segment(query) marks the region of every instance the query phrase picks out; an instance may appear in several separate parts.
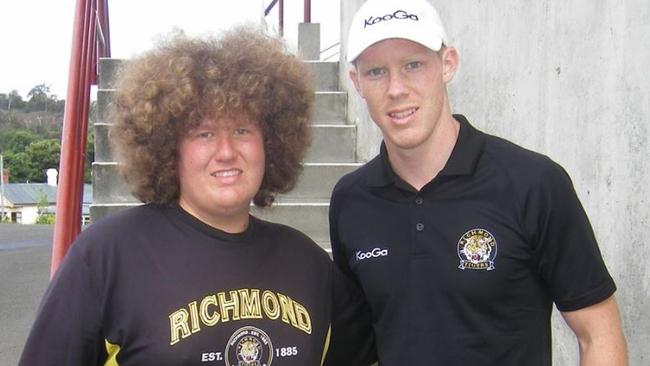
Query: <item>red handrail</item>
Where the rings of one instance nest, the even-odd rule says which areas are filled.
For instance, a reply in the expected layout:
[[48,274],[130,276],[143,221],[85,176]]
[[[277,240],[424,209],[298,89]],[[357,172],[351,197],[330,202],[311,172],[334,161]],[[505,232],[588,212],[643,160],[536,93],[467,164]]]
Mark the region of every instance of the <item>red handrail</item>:
[[304,14],[303,19],[304,17],[304,23],[311,23],[311,1],[309,0],[304,0],[304,4],[303,8],[304,10]]
[[[267,16],[277,3],[278,5],[278,20],[279,34],[283,37],[284,23],[284,0],[273,0],[267,7],[264,12],[264,15]],[[303,9],[303,17],[305,23],[311,23],[311,0],[304,0]]]
[[[67,93],[62,134],[56,209],[50,276],[53,276],[71,244],[80,231],[81,223],[81,206],[83,194],[83,168],[87,135],[91,85],[95,85],[97,81],[97,57],[110,57],[110,40],[108,23],[107,0],[77,0],[73,29],[73,37],[69,69]],[[98,23],[102,41],[101,47],[97,41]]]

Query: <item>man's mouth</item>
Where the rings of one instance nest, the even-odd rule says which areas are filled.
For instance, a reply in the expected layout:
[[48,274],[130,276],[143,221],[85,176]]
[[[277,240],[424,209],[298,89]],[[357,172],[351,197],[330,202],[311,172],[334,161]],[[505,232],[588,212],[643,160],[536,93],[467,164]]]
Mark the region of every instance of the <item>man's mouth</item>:
[[419,109],[417,108],[410,108],[405,110],[396,112],[391,112],[388,114],[390,118],[397,119],[403,119],[407,118],[413,114]]
[[227,170],[221,170],[211,173],[211,176],[216,177],[230,177],[242,174],[242,171],[239,169],[229,169]]

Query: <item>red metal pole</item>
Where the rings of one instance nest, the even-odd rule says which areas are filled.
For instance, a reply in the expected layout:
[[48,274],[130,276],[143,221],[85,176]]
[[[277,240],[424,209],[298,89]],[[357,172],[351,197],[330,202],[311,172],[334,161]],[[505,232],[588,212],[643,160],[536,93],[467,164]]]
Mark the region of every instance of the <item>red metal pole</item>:
[[86,57],[85,68],[85,81],[83,84],[82,106],[80,122],[80,135],[77,141],[77,150],[79,153],[76,184],[76,191],[78,195],[79,208],[76,212],[78,216],[75,218],[81,226],[82,218],[83,195],[84,189],[84,169],[86,158],[87,132],[88,131],[90,102],[90,85],[96,84],[97,74],[97,40],[96,42],[97,25],[95,11],[97,4],[97,0],[92,0],[93,4],[89,15],[88,34],[85,50]]
[[75,166],[73,170],[70,189],[71,191],[71,197],[75,197],[75,206],[70,216],[68,225],[75,227],[76,231],[72,241],[80,231],[81,221],[81,203],[83,179],[83,167],[84,151],[85,146],[84,127],[87,123],[87,108],[89,96],[89,84],[90,82],[88,70],[93,62],[91,50],[94,43],[94,39],[92,39],[92,29],[96,19],[94,11],[97,0],[89,0],[89,5],[86,9],[84,28],[84,42],[82,48],[82,56],[80,72],[81,76],[80,87],[78,91],[78,100],[81,102],[78,104],[77,117],[75,121],[76,137],[73,143],[73,150],[74,158],[73,162]]
[[280,36],[283,36],[284,22],[284,2],[283,0],[279,0],[279,7],[278,11],[279,21],[279,30]]
[[98,7],[98,11],[100,23],[100,27],[103,35],[104,41],[102,45],[102,49],[98,52],[100,57],[110,57],[111,55],[110,29],[109,24],[109,17],[108,0],[99,0]]
[[311,23],[311,0],[304,0],[304,23]]
[[54,231],[51,267],[50,276],[53,276],[69,247],[80,230],[80,220],[75,220],[75,212],[80,209],[79,194],[73,190],[78,174],[77,169],[75,145],[79,138],[79,130],[78,126],[80,118],[79,114],[80,108],[83,84],[83,69],[85,32],[87,28],[87,15],[91,4],[89,0],[77,0],[73,30],[73,41],[69,66],[68,85],[65,107],[61,146],[61,151],[59,171],[59,182],[57,192],[56,217]]

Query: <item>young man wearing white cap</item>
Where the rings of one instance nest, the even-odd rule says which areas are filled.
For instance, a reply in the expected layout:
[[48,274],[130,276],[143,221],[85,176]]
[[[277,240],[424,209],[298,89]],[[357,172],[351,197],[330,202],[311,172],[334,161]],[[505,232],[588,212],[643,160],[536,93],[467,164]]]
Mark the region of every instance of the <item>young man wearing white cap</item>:
[[367,0],[354,16],[349,35],[347,58],[354,65],[349,75],[384,137],[378,157],[341,179],[333,191],[330,209],[330,231],[334,259],[343,270],[358,281],[364,290],[374,322],[380,365],[486,365],[541,366],[552,365],[550,313],[554,303],[578,338],[581,365],[627,365],[626,347],[614,294],[616,287],[605,266],[589,222],[564,169],[548,158],[474,129],[463,115],[452,115],[446,89],[458,66],[458,52],[450,46],[436,10],[425,0]]

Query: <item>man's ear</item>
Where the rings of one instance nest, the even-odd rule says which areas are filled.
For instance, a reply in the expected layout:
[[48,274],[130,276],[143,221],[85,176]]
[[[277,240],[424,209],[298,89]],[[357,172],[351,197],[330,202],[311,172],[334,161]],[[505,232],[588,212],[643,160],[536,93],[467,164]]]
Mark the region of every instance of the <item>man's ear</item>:
[[443,69],[443,81],[448,84],[453,78],[458,68],[459,62],[459,56],[457,50],[453,47],[444,47],[441,51],[441,57]]
[[353,83],[355,88],[359,94],[362,98],[364,97],[360,86],[358,76],[359,78],[358,70],[357,72],[356,66],[354,66],[350,69],[349,73],[349,77]]

